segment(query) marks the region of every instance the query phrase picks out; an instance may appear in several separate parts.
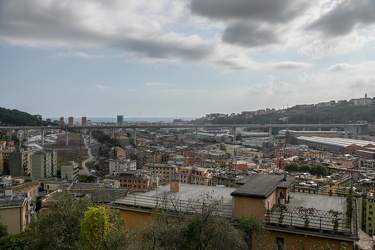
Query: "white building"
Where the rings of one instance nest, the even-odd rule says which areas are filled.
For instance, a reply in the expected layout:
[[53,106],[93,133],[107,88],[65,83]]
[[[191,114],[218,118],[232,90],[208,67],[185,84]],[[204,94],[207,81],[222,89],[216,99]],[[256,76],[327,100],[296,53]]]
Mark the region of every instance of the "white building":
[[122,172],[132,170],[136,170],[136,162],[137,161],[128,159],[122,158],[118,158],[120,159],[110,159],[108,160],[109,170],[109,174],[114,175],[118,174]]

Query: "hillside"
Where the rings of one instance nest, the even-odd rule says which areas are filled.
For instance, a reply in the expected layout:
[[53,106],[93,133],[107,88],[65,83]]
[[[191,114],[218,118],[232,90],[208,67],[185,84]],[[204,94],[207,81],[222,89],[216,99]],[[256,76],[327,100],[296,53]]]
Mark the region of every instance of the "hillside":
[[313,105],[298,105],[287,109],[279,110],[269,110],[267,114],[262,114],[256,115],[247,119],[244,113],[224,117],[220,117],[216,114],[211,114],[194,121],[194,123],[201,124],[211,123],[212,124],[231,124],[235,123],[240,124],[264,124],[275,123],[304,124],[302,123],[311,124],[316,124],[321,123],[325,124],[332,123],[355,123],[360,120],[363,120],[371,123],[375,121],[375,100],[372,99],[372,104],[364,106],[356,106],[350,101],[346,101],[336,102],[330,106],[326,106],[317,104]]
[[0,107],[0,126],[39,126],[37,125],[41,126],[43,121],[34,116],[24,112],[14,109],[13,110]]

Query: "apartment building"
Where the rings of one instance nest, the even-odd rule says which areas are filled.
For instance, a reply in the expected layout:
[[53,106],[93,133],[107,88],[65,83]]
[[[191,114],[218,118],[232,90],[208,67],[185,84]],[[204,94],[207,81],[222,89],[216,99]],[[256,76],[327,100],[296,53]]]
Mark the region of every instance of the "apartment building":
[[181,183],[190,184],[191,182],[191,176],[193,171],[193,167],[189,166],[183,166],[179,168],[180,180]]
[[211,185],[212,175],[212,174],[208,169],[204,168],[197,167],[193,167],[191,177],[190,183],[192,184],[209,186]]
[[79,171],[79,164],[73,161],[70,161],[61,166],[61,177],[62,179],[66,179],[70,181],[74,180],[78,175]]
[[124,158],[119,158],[117,159],[110,159],[108,160],[109,172],[110,175],[116,175],[126,171],[136,170],[137,169],[137,165],[135,160],[132,160]]
[[153,181],[150,175],[143,171],[139,169],[137,170],[133,170],[120,173],[115,177],[115,180],[119,182],[121,188],[128,188],[130,192],[136,192],[134,191],[143,192],[149,191],[152,187]]
[[178,167],[172,164],[154,164],[150,163],[152,164],[145,164],[141,169],[149,172],[153,175],[158,177],[160,182],[159,184],[161,185],[165,185],[169,184],[172,176],[173,172],[176,172]]
[[13,176],[29,175],[31,170],[31,155],[35,152],[31,150],[19,149],[21,150],[14,151],[10,153],[9,154],[9,174]]
[[31,157],[31,169],[30,176],[34,178],[45,178],[56,177],[57,173],[57,155],[56,151],[49,149],[45,149],[47,150],[41,150],[34,153]]

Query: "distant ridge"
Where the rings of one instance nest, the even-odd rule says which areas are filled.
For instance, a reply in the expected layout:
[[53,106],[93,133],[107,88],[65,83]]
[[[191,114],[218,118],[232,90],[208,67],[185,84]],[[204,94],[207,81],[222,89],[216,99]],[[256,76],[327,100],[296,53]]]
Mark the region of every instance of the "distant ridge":
[[[348,101],[344,100],[340,101],[332,101],[315,104],[308,104],[296,105],[290,108],[277,110],[268,108],[259,110],[249,111],[244,111],[238,114],[230,114],[214,113],[208,114],[204,117],[193,120],[190,123],[199,124],[205,124],[209,123],[214,124],[267,124],[274,123],[305,124],[316,124],[321,123],[325,124],[344,123],[355,123],[358,121],[366,121],[370,123],[375,123],[375,98],[368,98],[366,95],[365,98],[352,99]],[[29,114],[15,109],[8,109],[0,107],[0,126],[33,126],[48,125],[47,122],[41,120],[38,116]],[[166,118],[158,118],[156,117],[149,120],[166,120]],[[135,120],[144,120],[149,118],[132,118]],[[130,122],[133,119],[128,116]],[[108,119],[113,120],[113,117]]]
[[366,121],[370,123],[375,122],[375,98],[366,98],[352,99],[349,101],[344,100],[336,102],[337,101],[324,102],[316,104],[302,105],[298,105],[285,109],[276,110],[274,109],[265,109],[254,111],[244,111],[239,114],[233,114],[229,115],[216,113],[207,115],[192,122],[199,124],[204,124],[208,123],[215,124],[268,124],[272,123],[307,124],[316,124],[320,123],[324,124],[355,123],[358,121]]

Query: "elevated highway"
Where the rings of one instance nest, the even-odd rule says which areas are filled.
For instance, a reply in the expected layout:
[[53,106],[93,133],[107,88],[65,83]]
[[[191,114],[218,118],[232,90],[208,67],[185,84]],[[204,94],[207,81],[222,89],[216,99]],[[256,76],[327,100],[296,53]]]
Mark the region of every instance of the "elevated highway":
[[[302,130],[314,128],[320,130],[323,128],[343,128],[347,135],[349,131],[353,131],[353,134],[362,134],[367,129],[368,125],[367,123],[339,124],[175,124],[171,123],[155,124],[149,123],[151,124],[135,124],[113,125],[95,125],[73,126],[4,126],[0,127],[0,131],[7,131],[7,132],[23,130],[23,131],[36,130],[40,130],[42,137],[42,146],[44,142],[44,131],[49,130],[62,130],[66,131],[66,143],[68,146],[68,130],[84,130],[89,132],[89,143],[90,145],[92,136],[91,134],[92,130],[97,130],[112,129],[113,133],[115,129],[133,129],[136,137],[136,129],[142,129],[151,128],[156,130],[159,129],[171,128],[184,129],[195,129],[196,137],[197,139],[198,129],[201,128],[205,129],[222,128],[228,128],[233,129],[233,134],[236,135],[236,128],[263,129],[269,129],[269,134],[272,135],[272,129],[284,129],[288,130],[292,128],[295,129],[302,129]],[[233,140],[235,143],[235,136],[233,136]]]

